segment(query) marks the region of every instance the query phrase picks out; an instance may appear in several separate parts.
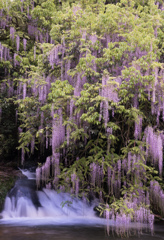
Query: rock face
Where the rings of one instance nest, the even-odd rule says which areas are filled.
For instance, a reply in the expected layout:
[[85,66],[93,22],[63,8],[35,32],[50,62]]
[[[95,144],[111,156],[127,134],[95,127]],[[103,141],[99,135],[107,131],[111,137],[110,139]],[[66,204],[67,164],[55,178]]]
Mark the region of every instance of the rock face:
[[35,180],[30,180],[30,181],[26,178],[22,179],[18,179],[15,184],[15,185],[10,191],[8,194],[8,197],[16,199],[15,200],[15,204],[17,204],[19,198],[24,197],[22,198],[27,198],[31,200],[33,204],[36,208],[41,207],[41,205],[40,203],[37,195],[36,192]]
[[4,165],[2,166],[0,166],[0,180],[5,179],[10,179],[11,177],[15,178],[14,177],[16,178],[19,177],[23,177],[23,175],[20,171],[15,169],[11,167],[8,167]]
[[41,205],[38,199],[38,197],[36,193],[36,182],[35,177],[33,172],[27,171],[28,172],[28,176],[26,176],[26,170],[20,170],[22,169],[16,170],[9,168],[4,168],[5,172],[4,170],[3,172],[6,177],[6,178],[10,178],[11,174],[11,171],[16,181],[13,181],[13,188],[8,189],[8,193],[7,195],[11,200],[14,199],[16,206],[18,201],[21,197],[26,198],[31,200],[33,204],[36,208],[41,207]]
[[4,204],[5,198],[8,192],[12,189],[15,184],[16,179],[20,178],[24,178],[24,176],[21,172],[21,171],[15,169],[15,168],[4,165],[1,165],[0,168],[0,210],[1,212],[4,206]]

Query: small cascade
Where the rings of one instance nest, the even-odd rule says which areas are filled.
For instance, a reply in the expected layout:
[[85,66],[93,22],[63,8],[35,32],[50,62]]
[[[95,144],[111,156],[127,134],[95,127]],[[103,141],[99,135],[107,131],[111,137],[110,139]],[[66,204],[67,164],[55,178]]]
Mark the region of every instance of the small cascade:
[[27,169],[23,170],[25,169],[20,169],[19,167],[19,169],[22,173],[24,175],[30,180],[32,179],[35,180],[36,178],[36,173],[28,170]]
[[[119,218],[119,216],[115,219],[110,219],[106,214],[106,218],[98,217],[94,209],[99,203],[97,199],[95,199],[90,203],[84,199],[80,199],[71,195],[71,194],[63,192],[58,192],[52,189],[43,188],[42,190],[37,191],[36,181],[36,177],[35,173],[28,170],[20,170],[25,177],[17,180],[14,187],[8,194],[5,200],[4,209],[1,214],[0,225],[28,226],[50,226],[54,225],[61,226],[73,226],[77,225],[82,226],[105,226],[108,233],[110,229],[120,234],[127,232],[128,233],[130,229],[136,230],[139,232],[143,229],[147,229],[148,225],[143,223],[138,224],[135,222],[127,221],[127,218]],[[105,213],[109,215],[108,211]]]
[[95,213],[91,207],[85,203],[85,204],[80,200],[72,198],[69,194],[65,193],[57,193],[56,191],[48,189],[44,189],[41,191],[37,191],[36,194],[31,192],[24,188],[23,191],[19,190],[19,196],[6,196],[4,211],[2,213],[3,218],[19,218],[23,217],[34,218],[44,218],[51,217],[49,218],[58,217],[95,217]]
[[88,223],[93,224],[98,224],[105,225],[107,220],[97,217],[94,208],[98,203],[96,200],[91,203],[78,198],[73,197],[68,193],[61,192],[59,193],[54,190],[45,188],[38,191],[36,188],[36,184],[35,173],[25,170],[20,169],[26,177],[16,181],[15,185],[8,194],[5,200],[4,209],[1,214],[2,218],[1,221],[6,221],[13,222],[21,221],[19,222],[26,221],[32,222],[34,221],[40,223],[41,220],[45,225],[48,219],[48,224],[50,223],[49,221],[51,218],[51,223],[55,222],[59,224],[75,224],[73,223],[86,224]]

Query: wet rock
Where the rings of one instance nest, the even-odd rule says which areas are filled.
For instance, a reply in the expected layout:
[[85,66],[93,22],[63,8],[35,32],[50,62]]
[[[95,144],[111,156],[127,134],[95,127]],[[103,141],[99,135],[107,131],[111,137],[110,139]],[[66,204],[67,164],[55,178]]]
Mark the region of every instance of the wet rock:
[[36,208],[41,207],[41,205],[38,198],[36,191],[36,189],[35,180],[29,180],[26,178],[22,179],[18,179],[15,184],[15,185],[8,194],[8,197],[12,198],[13,196],[16,200],[16,204],[20,197],[22,197],[26,198],[31,199],[31,200]]

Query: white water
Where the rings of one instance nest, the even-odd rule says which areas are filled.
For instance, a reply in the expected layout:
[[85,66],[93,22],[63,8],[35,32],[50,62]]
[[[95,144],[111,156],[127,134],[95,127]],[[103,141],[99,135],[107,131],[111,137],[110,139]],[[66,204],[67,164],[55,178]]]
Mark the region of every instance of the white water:
[[[36,193],[40,206],[37,207],[33,202],[30,194],[31,189],[27,187],[27,183],[32,180],[27,180],[25,186],[24,186],[19,179],[19,183],[16,183],[16,194],[8,196],[6,198],[3,212],[1,214],[2,218],[0,222],[2,223],[22,225],[53,225],[51,224],[60,225],[73,225],[77,224],[95,225],[106,225],[106,220],[102,218],[97,217],[93,209],[96,205],[96,202],[93,202],[92,205],[87,202],[80,199],[74,198],[68,193],[57,193],[56,191],[48,189],[44,189],[41,191],[35,191],[33,190],[32,194]],[[34,173],[27,171],[21,171],[28,179],[32,179],[35,177]]]
[[121,227],[123,224],[123,228],[136,228],[147,227],[147,224],[133,223],[128,224],[123,223],[118,224],[112,220],[107,220],[103,218],[96,216],[96,212],[94,211],[94,207],[98,205],[98,200],[92,201],[92,204],[88,203],[88,201],[76,198],[73,198],[70,194],[62,192],[58,193],[54,190],[46,189],[42,189],[42,191],[36,191],[35,182],[33,179],[35,178],[35,174],[23,169],[22,173],[28,178],[26,179],[19,179],[16,183],[14,187],[10,192],[6,198],[3,212],[1,214],[2,219],[0,220],[0,224],[14,225],[19,226],[27,226],[52,225],[65,226],[74,225],[104,226]]
[[[92,205],[79,199],[73,198],[67,193],[58,193],[54,190],[44,189],[41,191],[36,191],[33,184],[34,182],[35,174],[25,170],[21,172],[29,179],[18,180],[13,189],[6,198],[3,212],[1,213],[2,219],[0,219],[0,239],[13,240],[53,240],[57,239],[62,240],[105,240],[110,238],[105,236],[104,225],[109,233],[109,226],[111,231],[120,232],[120,236],[125,233],[125,229],[132,229],[132,235],[137,233],[142,234],[142,238],[136,237],[130,237],[129,240],[164,240],[164,235],[163,228],[156,228],[156,235],[152,237],[149,233],[141,231],[141,224],[137,224],[132,223],[127,226],[124,223],[123,228],[111,220],[106,221],[106,219],[100,218],[95,215],[95,211],[92,209],[98,204],[95,200]],[[109,235],[111,240],[121,240],[121,238]],[[146,230],[146,225],[142,225]]]
[[25,169],[20,169],[19,167],[19,169],[22,173],[24,175],[29,179],[36,179],[36,173],[34,172],[30,172],[29,170]]
[[[4,210],[2,213],[3,218],[25,218],[25,217],[33,219],[34,218],[77,218],[81,217],[94,218],[98,220],[99,218],[95,216],[95,211],[94,213],[93,207],[96,205],[89,206],[89,204],[85,203],[81,200],[71,198],[70,194],[64,193],[57,193],[56,191],[47,189],[43,189],[43,191],[37,191],[37,194],[42,207],[38,207],[38,210],[34,205],[30,198],[24,197],[20,197],[17,201],[15,197],[9,198],[11,197],[6,197]],[[68,205],[66,201],[70,202]],[[63,203],[65,205],[62,207]]]

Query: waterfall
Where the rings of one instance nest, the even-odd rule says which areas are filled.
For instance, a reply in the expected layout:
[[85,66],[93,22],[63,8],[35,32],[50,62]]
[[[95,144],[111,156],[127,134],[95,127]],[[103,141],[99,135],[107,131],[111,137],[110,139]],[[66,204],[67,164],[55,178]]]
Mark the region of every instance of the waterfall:
[[4,209],[1,214],[2,219],[0,221],[13,222],[13,223],[18,222],[21,224],[26,223],[30,224],[34,223],[43,224],[53,224],[51,223],[60,224],[98,224],[105,225],[107,220],[96,216],[96,212],[94,211],[94,207],[99,203],[95,200],[90,203],[88,201],[73,197],[68,193],[60,192],[50,189],[43,188],[42,190],[36,190],[36,184],[35,173],[31,172],[27,170],[21,170],[26,177],[17,180],[14,187],[11,190],[6,197],[4,207]]
[[[44,188],[40,190],[37,190],[36,181],[36,173],[26,170],[22,170],[20,169],[24,176],[24,177],[17,180],[14,187],[10,191],[6,197],[4,207],[4,209],[1,214],[0,225],[13,226],[17,227],[20,226],[26,226],[30,227],[37,226],[72,226],[90,226],[99,227],[103,226],[106,228],[108,235],[110,230],[113,232],[114,231],[119,235],[125,234],[125,233],[129,234],[131,230],[136,232],[136,229],[140,235],[143,229],[149,230],[149,226],[146,224],[127,221],[127,218],[122,219],[117,216],[116,220],[110,219],[106,214],[106,218],[101,217],[101,218],[96,215],[94,208],[98,205],[99,201],[95,199],[90,202],[85,199],[82,199],[75,197],[68,193],[64,192],[58,192],[52,189]],[[105,213],[109,215],[108,211]]]

